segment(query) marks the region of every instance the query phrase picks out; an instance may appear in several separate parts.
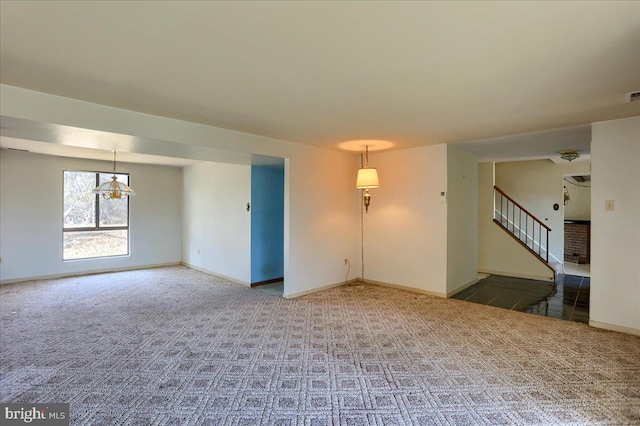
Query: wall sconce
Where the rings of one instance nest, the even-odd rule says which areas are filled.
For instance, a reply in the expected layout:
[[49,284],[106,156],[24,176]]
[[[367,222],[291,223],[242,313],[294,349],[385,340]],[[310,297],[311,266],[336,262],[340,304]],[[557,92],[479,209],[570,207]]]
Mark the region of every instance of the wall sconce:
[[370,198],[369,189],[376,188],[380,186],[376,168],[368,167],[368,146],[366,144],[364,158],[361,153],[361,167],[358,171],[357,176],[356,188],[360,189],[364,189],[363,201],[367,214],[370,203]]

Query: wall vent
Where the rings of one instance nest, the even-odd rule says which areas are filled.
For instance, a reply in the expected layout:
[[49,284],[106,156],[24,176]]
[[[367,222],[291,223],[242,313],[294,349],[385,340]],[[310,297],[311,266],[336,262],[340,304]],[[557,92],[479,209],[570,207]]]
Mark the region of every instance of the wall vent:
[[636,91],[636,92],[627,93],[626,100],[628,103],[636,101],[640,101],[640,91]]

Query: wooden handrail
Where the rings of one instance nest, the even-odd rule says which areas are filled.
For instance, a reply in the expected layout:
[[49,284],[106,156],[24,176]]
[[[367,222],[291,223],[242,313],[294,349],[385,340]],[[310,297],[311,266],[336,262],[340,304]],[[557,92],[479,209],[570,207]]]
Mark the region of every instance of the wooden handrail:
[[498,187],[494,185],[494,190],[498,191],[499,193],[505,197],[515,205],[517,206],[528,215],[538,222],[541,226],[545,228],[549,231],[551,231],[551,228],[545,224],[543,222],[530,212],[514,200],[502,190]]

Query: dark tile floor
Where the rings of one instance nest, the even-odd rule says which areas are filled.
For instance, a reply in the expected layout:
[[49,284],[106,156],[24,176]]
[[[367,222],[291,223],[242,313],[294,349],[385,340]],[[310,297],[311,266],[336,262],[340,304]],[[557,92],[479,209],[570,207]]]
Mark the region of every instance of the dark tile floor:
[[492,275],[481,280],[472,286],[456,294],[451,298],[507,309],[578,322],[589,323],[589,304],[590,278],[570,275],[559,274],[556,283]]

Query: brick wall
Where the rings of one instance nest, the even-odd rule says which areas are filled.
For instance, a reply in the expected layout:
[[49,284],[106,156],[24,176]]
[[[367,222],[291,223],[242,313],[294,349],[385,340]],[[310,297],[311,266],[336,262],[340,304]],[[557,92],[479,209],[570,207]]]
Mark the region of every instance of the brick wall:
[[590,264],[590,222],[585,223],[564,223],[564,260],[569,262],[583,264]]

